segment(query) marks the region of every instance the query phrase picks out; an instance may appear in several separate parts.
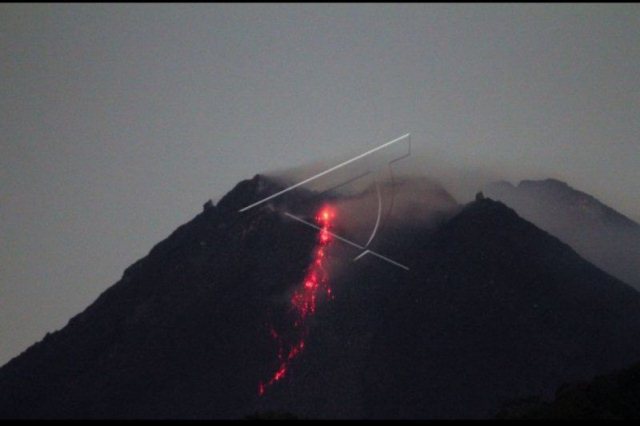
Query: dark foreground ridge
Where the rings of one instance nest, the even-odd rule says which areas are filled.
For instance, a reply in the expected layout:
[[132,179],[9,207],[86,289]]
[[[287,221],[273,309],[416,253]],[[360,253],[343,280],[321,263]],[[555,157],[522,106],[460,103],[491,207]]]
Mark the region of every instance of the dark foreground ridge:
[[[640,358],[640,294],[586,261],[563,242],[526,221],[503,204],[486,198],[469,204],[434,229],[413,229],[400,246],[382,247],[390,257],[403,259],[411,269],[407,272],[370,257],[346,264],[334,278],[335,300],[318,309],[303,355],[291,366],[291,374],[259,398],[257,382],[273,373],[276,348],[266,325],[284,318],[291,289],[302,280],[315,244],[316,234],[266,205],[247,215],[237,215],[237,208],[272,192],[277,185],[260,175],[239,184],[216,205],[206,204],[204,211],[178,229],[125,271],[122,278],[61,330],[47,336],[0,369],[0,418],[244,418],[255,413],[292,413],[301,418],[491,418],[506,401],[533,395],[551,397],[560,384],[585,380],[626,366]],[[293,194],[280,202],[294,205],[307,196]]]
[[504,407],[499,414],[497,418],[514,419],[614,419],[626,420],[640,419],[640,362],[621,371],[606,375],[601,375],[590,381],[564,385],[559,388],[553,401],[547,402],[538,397],[534,397],[519,401],[515,401]]

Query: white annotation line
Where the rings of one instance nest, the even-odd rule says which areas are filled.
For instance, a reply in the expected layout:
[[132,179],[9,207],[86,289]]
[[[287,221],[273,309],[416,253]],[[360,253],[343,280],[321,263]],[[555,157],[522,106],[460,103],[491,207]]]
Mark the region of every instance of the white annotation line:
[[[367,254],[371,254],[396,266],[408,271],[410,269],[408,267],[390,259],[387,257],[368,249],[366,249],[362,246],[338,235],[326,230],[324,231],[337,239],[346,243],[361,250],[366,250],[352,260],[356,261],[363,257],[363,256]],[[284,216],[285,215],[291,218],[315,229],[320,230],[324,229],[314,224],[287,212],[284,212]]]
[[[359,249],[364,249],[364,247],[360,245],[338,235],[329,231],[325,230],[328,234],[350,245]],[[322,230],[322,228],[312,223],[298,217],[287,212],[283,213],[289,217],[311,227],[318,230]]]
[[286,188],[272,195],[262,199],[239,210],[239,212],[243,212],[274,198],[325,175],[334,171],[340,168],[388,146],[410,136],[410,133],[406,134],[375,148],[328,169],[304,180]]
[[401,264],[378,253],[368,249],[362,253],[354,259],[354,261],[358,260],[363,257],[365,256],[363,255],[369,254],[373,255],[394,265],[406,270],[411,270],[406,266]]

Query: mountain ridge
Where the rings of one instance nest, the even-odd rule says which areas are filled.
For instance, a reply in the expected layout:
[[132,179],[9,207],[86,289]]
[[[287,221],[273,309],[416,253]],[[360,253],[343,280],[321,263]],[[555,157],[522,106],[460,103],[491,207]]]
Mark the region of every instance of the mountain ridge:
[[553,179],[544,180],[523,180],[516,186],[504,181],[488,185],[485,191],[488,195],[504,202],[516,210],[522,217],[566,242],[585,258],[616,277],[640,290],[640,224],[613,209],[590,195],[575,189],[563,182]]
[[126,269],[121,279],[59,331],[52,333],[0,368],[0,418],[241,418],[255,411],[285,410],[309,418],[490,418],[504,401],[532,393],[551,394],[559,384],[620,368],[640,357],[640,295],[632,288],[585,261],[566,244],[523,219],[505,204],[488,199],[471,202],[431,228],[416,228],[402,237],[403,245],[381,243],[381,252],[408,263],[409,273],[370,256],[345,263],[348,247],[336,246],[334,259],[339,265],[331,279],[336,299],[320,306],[310,325],[309,343],[287,377],[259,398],[257,383],[272,374],[278,347],[269,335],[269,324],[286,324],[290,293],[302,281],[316,243],[316,232],[281,215],[277,209],[300,203],[309,214],[332,197],[314,200],[311,193],[292,193],[275,203],[268,203],[243,216],[236,210],[278,188],[266,177],[258,175],[241,182],[215,205],[206,202],[202,212],[153,247],[149,254]]

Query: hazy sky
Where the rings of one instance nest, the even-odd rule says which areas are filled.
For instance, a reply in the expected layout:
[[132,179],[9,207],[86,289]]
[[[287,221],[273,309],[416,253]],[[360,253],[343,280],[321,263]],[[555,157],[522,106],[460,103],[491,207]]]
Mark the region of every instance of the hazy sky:
[[640,218],[640,7],[636,5],[470,5],[327,5],[154,4],[26,5],[1,4],[0,15],[0,365],[49,332],[60,328],[120,277],[124,269],[181,224],[191,219],[209,197],[217,200],[240,180],[260,172],[363,151],[410,131],[415,152],[443,157],[458,164],[480,164],[519,178],[557,177],[636,219]]

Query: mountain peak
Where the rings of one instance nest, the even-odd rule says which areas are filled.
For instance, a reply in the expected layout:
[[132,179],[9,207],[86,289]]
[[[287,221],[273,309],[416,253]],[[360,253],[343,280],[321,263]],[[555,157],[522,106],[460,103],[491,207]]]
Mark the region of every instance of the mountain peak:
[[260,174],[256,174],[253,178],[240,181],[235,187],[219,200],[217,207],[224,211],[228,211],[237,210],[255,201],[269,189],[273,189],[278,186],[275,182]]
[[536,186],[544,186],[550,188],[558,188],[574,190],[565,182],[557,179],[551,178],[540,180],[521,180],[517,187],[523,186],[521,187]]
[[566,242],[580,254],[600,268],[630,284],[640,288],[640,256],[640,225],[588,194],[573,188],[566,183],[555,179],[522,180],[517,187],[505,182],[497,182],[488,186],[486,190],[488,194],[514,208],[522,217]]
[[[325,253],[336,264],[326,270],[334,298],[320,306],[308,329],[303,352],[282,380],[261,397],[258,384],[281,366],[284,338],[297,336],[296,325],[291,319],[291,295],[301,286],[318,250],[317,243],[322,234],[269,208],[257,208],[250,214],[235,214],[236,210],[274,193],[282,187],[271,178],[259,175],[239,183],[216,206],[206,202],[204,211],[175,231],[129,269],[120,280],[62,330],[55,332],[0,369],[0,418],[239,418],[257,410],[284,409],[311,418],[451,418],[492,416],[503,402],[530,392],[546,395],[561,384],[625,365],[640,354],[640,294],[593,266],[555,238],[528,222],[502,202],[483,197],[449,213],[432,227],[420,226],[396,244],[381,241],[384,254],[407,263],[409,271],[392,267],[370,255],[355,262],[337,245]],[[266,204],[298,208],[311,192],[293,191]],[[422,192],[411,190],[406,195],[430,200],[428,186]],[[432,197],[450,206],[447,194]]]
[[639,225],[632,220],[603,203],[593,196],[572,187],[565,182],[551,178],[541,180],[523,180],[516,186],[504,181],[495,182],[487,186],[488,192],[499,198],[513,203],[515,199],[536,198],[539,203],[546,202],[560,203],[567,208],[571,208],[578,215],[616,223],[623,226],[635,227]]

